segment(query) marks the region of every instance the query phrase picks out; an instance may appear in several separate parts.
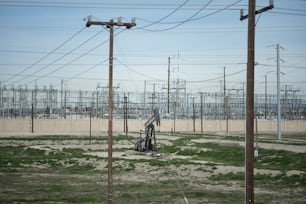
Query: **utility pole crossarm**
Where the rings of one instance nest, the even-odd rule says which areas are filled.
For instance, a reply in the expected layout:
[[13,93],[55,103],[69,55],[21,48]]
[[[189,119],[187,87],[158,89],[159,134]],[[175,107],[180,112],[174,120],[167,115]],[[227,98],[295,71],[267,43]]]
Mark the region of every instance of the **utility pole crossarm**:
[[[266,11],[270,10],[274,8],[274,5],[272,0],[270,0],[270,5],[268,6],[255,11],[255,15],[260,14]],[[241,10],[240,21],[242,21],[248,18],[250,16],[248,15],[243,15],[243,10]]]
[[122,22],[120,18],[119,18],[118,22],[114,22],[113,20],[107,22],[103,21],[92,21],[91,18],[93,17],[89,16],[88,15],[87,20],[86,27],[90,27],[92,25],[99,25],[103,26],[104,25],[108,27],[119,26],[123,26],[127,28],[128,29],[132,28],[132,27],[136,26],[135,19],[134,17],[131,22],[132,23],[126,23]]
[[92,16],[88,16],[87,19],[86,27],[90,27],[92,25],[97,25],[106,26],[109,30],[110,35],[109,42],[109,102],[109,106],[108,127],[108,204],[112,204],[113,198],[113,189],[112,162],[113,164],[112,157],[112,147],[113,139],[112,141],[113,131],[113,120],[112,122],[113,116],[113,54],[114,26],[124,26],[128,29],[133,28],[131,27],[136,26],[135,19],[136,18],[132,19],[131,23],[123,23],[120,17],[116,23],[112,19],[108,22],[96,21],[92,21]]

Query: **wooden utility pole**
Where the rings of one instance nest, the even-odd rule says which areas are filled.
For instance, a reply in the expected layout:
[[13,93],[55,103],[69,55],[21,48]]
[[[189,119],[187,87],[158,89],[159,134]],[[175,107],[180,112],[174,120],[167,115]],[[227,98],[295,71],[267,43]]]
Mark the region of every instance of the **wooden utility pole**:
[[113,125],[112,121],[113,117],[113,50],[114,26],[123,26],[129,29],[135,26],[136,26],[135,19],[133,19],[131,23],[122,23],[121,18],[117,20],[119,21],[115,23],[112,19],[108,22],[96,21],[92,21],[91,16],[88,16],[87,20],[86,27],[90,27],[92,25],[106,26],[110,30],[109,47],[109,102],[109,106],[108,127],[108,204],[112,204],[113,198],[113,188],[112,184],[113,180],[112,175],[112,145]]
[[31,132],[34,133],[34,105],[32,102],[32,106],[31,117]]
[[246,192],[245,203],[254,203],[254,62],[255,54],[254,56],[255,50],[255,11],[256,5],[255,0],[249,0],[249,5],[248,28],[248,47],[247,78],[247,86],[246,109],[246,139],[245,162],[245,168]]
[[168,115],[170,113],[169,108],[170,110],[170,57],[168,57],[168,80],[167,95],[167,111]]
[[244,16],[242,11],[241,14],[240,20],[244,20],[244,19],[248,18],[248,48],[247,55],[248,53],[247,70],[247,87],[246,110],[246,136],[245,159],[245,180],[246,184],[245,189],[245,203],[250,204],[254,204],[254,69],[255,47],[255,15],[263,12],[273,8],[273,2],[270,0],[270,6],[264,8],[256,11],[256,0],[249,0],[248,15]]
[[128,101],[128,98],[125,94],[124,99],[124,132],[126,133],[126,137],[128,133],[128,103],[127,105]]
[[31,132],[34,133],[34,104],[33,103],[34,95],[32,90],[32,97],[31,112]]
[[228,133],[229,127],[229,112],[228,108],[229,110],[228,105],[228,96],[225,97],[226,111],[226,133]]
[[195,132],[195,118],[196,120],[195,111],[195,99],[193,96],[192,100],[193,98],[193,132]]
[[89,133],[90,139],[90,145],[91,143],[92,129],[92,107],[89,113],[90,119],[90,125],[89,123],[90,129]]
[[203,134],[203,92],[199,93],[202,95],[200,95],[201,99],[200,97],[201,103],[201,112],[200,110],[201,114],[201,134]]
[[265,119],[267,119],[267,75],[265,75]]
[[228,114],[228,97],[226,95],[226,71],[225,73],[226,67],[224,67],[224,87],[223,85],[224,89],[224,117],[226,124],[226,133],[228,133],[228,117],[229,119]]
[[175,100],[174,105],[174,114],[173,123],[174,121],[173,128],[173,133],[177,132],[176,131],[176,109],[177,103]]
[[223,87],[224,101],[224,119],[228,118],[227,117],[227,109],[226,105],[227,107],[226,100],[226,76],[225,72],[226,68],[224,66],[224,71],[223,76],[224,80],[222,81],[224,82]]

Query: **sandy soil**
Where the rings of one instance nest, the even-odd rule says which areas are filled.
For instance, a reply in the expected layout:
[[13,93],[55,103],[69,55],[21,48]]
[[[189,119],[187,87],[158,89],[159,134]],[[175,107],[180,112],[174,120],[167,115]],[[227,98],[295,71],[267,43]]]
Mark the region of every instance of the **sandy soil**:
[[[283,144],[267,143],[263,143],[259,142],[258,144],[258,148],[268,149],[275,150],[282,150],[294,152],[299,153],[306,153],[306,145],[291,145]],[[242,147],[246,146],[245,145],[245,142],[239,141],[224,140],[216,139],[192,139],[191,141],[195,143],[208,143],[225,144],[238,145]]]
[[[245,167],[229,166],[225,166],[217,163],[213,166],[206,166],[207,161],[198,161],[192,160],[192,157],[173,154],[162,154],[158,155],[150,153],[140,153],[133,150],[135,144],[125,141],[115,141],[113,145],[113,158],[122,158],[126,160],[117,160],[113,162],[113,166],[121,169],[122,173],[117,174],[114,179],[124,182],[135,181],[144,182],[148,182],[156,180],[163,180],[174,179],[177,177],[184,178],[188,178],[188,185],[210,190],[221,191],[234,191],[238,189],[242,191],[244,183],[234,181],[229,184],[212,183],[208,178],[213,175],[232,173],[240,173],[245,172]],[[37,149],[45,150],[47,154],[52,151],[61,151],[65,148],[81,148],[87,151],[95,151],[84,154],[98,156],[106,160],[84,159],[79,159],[78,162],[82,164],[91,164],[99,170],[107,170],[108,147],[107,140],[99,141],[93,140],[91,144],[87,141],[81,140],[65,140],[61,141],[43,140],[2,140],[0,146],[24,146]],[[278,143],[274,144],[270,143],[259,143],[259,148],[290,151],[298,153],[306,153],[306,145],[289,145]],[[236,145],[244,147],[245,143],[240,141],[235,141],[220,139],[192,139],[190,143],[210,143]],[[162,135],[158,135],[158,143],[168,144],[172,144],[172,141],[181,138],[180,136]],[[283,174],[281,170],[254,169],[255,174],[271,175],[274,176]],[[194,164],[184,164],[177,166],[171,164],[172,159],[184,159],[195,163]],[[164,166],[152,166],[147,162],[142,162],[145,160],[151,160],[158,159],[166,162]],[[143,160],[137,164],[136,162],[134,171],[125,171],[129,166],[129,160]],[[263,190],[259,188],[255,188],[256,193],[261,193],[270,194],[279,193],[268,189]],[[302,171],[292,170],[286,172],[286,176],[298,175],[306,173]],[[191,144],[181,149],[190,149],[194,148]],[[197,151],[205,152],[210,149],[202,148]],[[40,168],[48,168],[36,165],[31,167]],[[70,164],[62,160],[62,165],[68,165]],[[132,136],[136,141],[138,136],[136,134]],[[196,163],[200,163],[205,165],[197,165]]]

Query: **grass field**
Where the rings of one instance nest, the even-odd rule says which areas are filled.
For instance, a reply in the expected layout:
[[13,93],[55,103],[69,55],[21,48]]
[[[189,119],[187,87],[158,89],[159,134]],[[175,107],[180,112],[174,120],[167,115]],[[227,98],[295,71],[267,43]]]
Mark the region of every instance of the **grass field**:
[[[244,136],[222,136],[191,134],[180,133],[173,136],[166,134],[156,135],[161,157],[155,157],[134,151],[134,145],[139,134],[119,135],[114,136],[113,153],[113,186],[114,190],[113,203],[185,203],[184,197],[191,203],[244,203]],[[89,142],[89,136],[57,135],[14,136],[9,135],[0,137],[0,203],[107,203],[107,136],[93,136]],[[282,142],[275,141],[275,136],[259,135],[259,156],[255,162],[255,203],[306,203],[306,135],[284,135]]]

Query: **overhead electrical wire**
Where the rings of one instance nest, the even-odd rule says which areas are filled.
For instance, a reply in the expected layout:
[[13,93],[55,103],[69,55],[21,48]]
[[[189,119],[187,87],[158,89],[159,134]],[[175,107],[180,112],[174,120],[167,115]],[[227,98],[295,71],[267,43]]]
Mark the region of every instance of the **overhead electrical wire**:
[[[151,25],[149,24],[148,23],[147,27],[150,27],[156,24],[181,24],[177,26],[179,26],[184,23],[189,21],[184,20],[186,21],[168,22],[163,22],[163,21],[171,15],[178,11],[179,9],[183,9],[182,3],[181,5],[171,12],[168,14],[169,16],[165,16],[159,20],[157,21],[151,21]],[[220,9],[215,12],[213,12],[204,16],[198,17],[191,18],[190,21],[195,20],[199,20],[199,18],[203,18],[214,14],[218,12],[220,12],[234,5],[232,4],[233,5],[228,5],[227,8]],[[55,72],[59,70],[58,69],[54,70],[51,70],[53,71],[45,75],[39,76],[38,79],[40,79],[46,77]],[[68,64],[62,64],[60,69],[64,68],[65,66],[69,65],[70,61]],[[140,75],[143,73],[140,73],[130,68],[130,70]],[[294,9],[288,9],[288,13],[293,12],[296,10]],[[2,2],[11,2],[9,1],[0,1],[0,7]],[[296,69],[305,69],[304,67],[300,67]],[[16,74],[17,75],[22,76],[23,71],[22,73]],[[240,0],[241,1],[233,2],[237,4],[242,1]],[[29,77],[33,77],[35,75],[28,75]],[[171,28],[169,29],[174,29],[176,25],[174,25],[174,28],[169,27]],[[196,83],[199,81],[195,81],[192,83]],[[188,2],[189,1],[185,1],[183,4]],[[285,12],[278,12],[281,13],[287,13]],[[156,30],[157,33],[160,30]],[[35,65],[39,65],[39,61],[38,63]],[[305,12],[303,11],[297,11],[300,12]],[[209,2],[208,3],[212,2],[212,0]],[[72,62],[74,61],[76,60],[72,60]],[[57,65],[59,64],[55,64],[53,65]],[[304,17],[304,14],[300,14],[303,15]],[[10,80],[9,78],[7,81]],[[26,71],[25,69],[24,73]],[[13,78],[15,78],[14,75]],[[14,1],[17,2],[19,1]],[[168,30],[167,27],[166,29]],[[117,61],[120,63],[118,60]],[[34,2],[33,0],[32,2]],[[95,66],[94,64],[93,66]],[[292,68],[294,68],[293,66]],[[37,76],[36,74],[35,76]],[[143,74],[142,76],[144,76]],[[147,75],[146,77],[148,77]],[[75,78],[77,78],[76,76]],[[16,82],[18,82],[17,80]],[[305,15],[306,17],[306,14]]]
[[[122,9],[141,10],[145,9],[150,10],[171,10],[177,7],[177,4],[156,4],[148,3],[150,4],[140,3],[129,3],[121,4],[123,3],[103,2],[89,2],[85,1],[84,3],[80,2],[63,2],[41,1],[8,1],[2,0],[4,1],[0,1],[0,7],[38,7],[61,8],[71,8],[84,9],[93,8],[116,9]],[[305,16],[306,9],[288,8],[275,7],[276,11],[277,9],[291,12],[283,12],[271,11],[271,13],[290,15]],[[197,4],[191,4],[183,8],[179,8],[182,10],[196,10],[201,5]],[[217,7],[215,8],[207,8],[207,10],[219,10],[218,7],[225,5],[212,5],[209,7]],[[234,10],[240,10],[244,7],[247,8],[247,5],[239,5],[242,7],[236,8],[231,8]],[[149,21],[141,18],[138,19],[151,23],[155,21]],[[300,12],[298,13],[292,13],[294,12]]]
[[[128,9],[171,9],[175,8],[180,4],[170,3],[163,3],[165,4],[157,3],[129,3],[125,2],[124,4],[120,3],[109,2],[93,1],[82,1],[84,2],[68,1],[63,2],[57,1],[58,2],[53,1],[31,0],[26,1],[26,0],[21,1],[5,0],[0,0],[0,6],[18,6],[23,7],[31,6],[36,7],[34,6],[41,7],[53,7],[76,8],[82,7],[89,8],[87,7],[93,8],[105,8]],[[302,12],[306,12],[306,9],[294,8],[282,8],[275,5],[275,9],[286,10],[291,11]],[[199,4],[191,4],[182,9],[191,10],[197,10],[198,7],[202,5]],[[211,5],[217,7],[221,7],[225,5],[219,4],[217,5]],[[246,7],[249,5],[245,4],[241,5]],[[262,7],[261,4],[257,6]]]
[[199,20],[206,17],[214,15],[222,11],[226,10],[231,7],[236,5],[243,0],[238,0],[238,1],[231,3],[233,4],[228,5],[223,8],[219,9],[214,12],[209,13],[209,14],[194,18],[192,18],[188,21],[192,21]]
[[[87,43],[94,38],[99,34],[104,31],[102,30],[96,33],[88,39],[78,45],[72,49],[71,50],[60,57],[56,59],[50,63],[46,65],[32,73],[33,75],[46,69],[52,65],[59,61],[70,54],[74,51],[81,47],[82,46]],[[28,77],[24,77],[20,79],[12,83],[17,83],[21,81],[26,79]]]
[[[306,10],[304,9],[297,9],[287,8],[275,7],[275,10],[272,10],[271,13],[281,14],[288,15],[302,16],[306,16]],[[279,10],[281,11],[278,11]]]
[[[210,13],[199,17],[189,19],[188,21],[184,20],[187,21],[184,23],[189,22],[199,20],[216,14],[225,10],[227,10],[232,7],[237,5],[238,3],[242,1],[243,0],[239,0],[229,5],[224,5],[224,7],[219,9],[216,9],[216,11]],[[173,21],[169,22],[161,22],[158,24],[178,24],[184,22],[182,21]],[[206,10],[208,10],[207,7]],[[241,9],[236,9],[239,10]],[[146,19],[141,19],[144,20]]]
[[[204,82],[213,81],[218,79],[222,79],[223,77],[224,76],[219,76],[217,77],[216,77],[204,80],[194,81],[186,81],[189,83],[202,83]],[[233,76],[241,73],[245,71],[246,71],[246,69],[242,69],[242,70],[235,72],[231,74],[228,74],[227,77]]]
[[[85,3],[72,1],[70,2],[63,2],[41,1],[9,1],[1,0],[0,2],[0,6],[15,7],[38,7],[61,8],[79,8],[83,9],[92,8],[117,9],[130,9],[135,10],[139,9],[156,10],[171,10],[177,8],[178,4],[171,3],[163,3],[165,4],[157,3],[123,3],[125,4],[120,3],[98,2],[100,1],[94,2],[83,1]],[[191,4],[189,5],[184,7],[183,10],[196,10],[202,5],[200,4]],[[218,5],[211,5],[217,7],[223,6],[225,6],[220,4]],[[242,5],[246,7],[248,6],[246,5]],[[212,9],[214,8],[209,8]]]
[[185,23],[202,19],[216,14],[220,12],[228,9],[233,6],[237,5],[238,3],[242,1],[243,0],[239,0],[231,4],[224,7],[225,8],[218,9],[218,10],[205,15],[198,17],[194,17],[196,16],[205,9],[206,9],[208,5],[212,2],[212,0],[210,1],[196,12],[193,15],[186,19],[182,21],[163,22],[160,22],[160,24],[176,24],[176,25],[163,29],[149,30],[151,29],[141,29],[143,30],[153,32],[159,32],[171,30],[180,26]]
[[[231,7],[235,6],[243,0],[239,0],[235,2],[222,8],[208,14],[198,17],[194,18],[190,18],[183,21],[179,21],[163,22],[157,22],[160,24],[179,24],[188,22],[193,21],[200,20],[200,19],[214,15],[222,11],[227,10]],[[306,16],[306,13],[303,14],[299,13],[280,12],[275,11],[271,11],[271,13],[285,14],[290,15]],[[284,10],[293,11],[302,12],[306,12],[306,10],[296,9],[292,9],[278,8],[277,6],[277,9]],[[138,18],[141,20],[146,22],[150,22],[152,25],[157,23],[155,23],[153,22],[142,18]],[[155,31],[153,30],[146,30],[149,31]],[[141,29],[142,27],[138,28]],[[239,10],[241,9],[236,9]],[[147,25],[146,27],[148,27]],[[158,29],[157,31],[159,31]],[[161,31],[163,31],[162,29]]]
[[36,81],[36,80],[40,80],[38,79],[44,78],[64,68],[77,60],[78,60],[83,57],[87,55],[89,53],[95,50],[106,43],[109,40],[104,41],[102,41],[104,42],[97,45],[81,55],[69,61],[69,62],[62,65],[56,69],[52,70],[46,74],[43,75],[37,78],[36,79],[29,82],[26,84],[29,84]]
[[[79,73],[73,76],[73,77],[68,78],[68,82],[71,78],[71,80],[75,79],[80,80],[86,80],[90,81],[95,80],[99,80],[108,81],[108,78],[86,77],[78,77],[86,72],[84,70],[84,73]],[[219,84],[219,82],[215,80],[220,79],[224,78],[222,77],[224,76],[217,76],[219,77],[211,78],[206,80],[196,81],[187,80],[186,82],[189,83],[200,83],[207,82],[210,84],[215,83]],[[142,79],[119,78],[116,80],[120,81],[133,82],[137,81],[139,82],[143,82],[144,80]],[[306,81],[283,81],[283,83],[290,84],[302,84],[306,83]],[[62,79],[65,77],[61,76],[48,76],[45,78],[56,79]],[[230,81],[227,83],[241,83],[241,81]],[[1,73],[1,75],[5,75],[10,76],[13,74],[7,73]],[[35,75],[35,77],[40,77],[40,75]],[[145,80],[147,81],[157,81],[155,80]],[[30,76],[28,75],[21,75],[24,76]],[[60,84],[58,84],[54,86],[58,86]],[[96,65],[97,66],[101,64],[96,64]],[[275,82],[270,82],[273,83],[277,83]],[[91,67],[92,69],[95,67]],[[233,74],[230,75],[233,76]],[[157,80],[160,81],[162,80]],[[166,81],[161,81],[164,82]],[[87,68],[89,69],[91,68]],[[90,70],[86,70],[88,71]],[[79,76],[76,76],[77,75]],[[5,88],[5,85],[4,86]]]
[[[109,41],[109,39],[106,40],[92,48],[86,52],[75,58],[71,60],[67,63],[64,64],[56,69],[51,71],[46,74],[27,83],[28,84],[32,83],[39,79],[46,77],[62,69],[76,61],[92,52],[93,51],[105,44],[105,43]],[[120,32],[113,34],[116,36],[122,32],[123,30],[118,31]],[[119,28],[115,30],[115,31],[119,29]]]
[[[1,50],[0,48],[0,53],[4,53],[6,54],[10,53],[31,54],[46,54],[46,52],[44,51],[25,50],[17,50],[9,49],[11,50],[5,49]],[[5,63],[0,63],[0,65],[17,65],[28,66],[34,64],[32,63],[15,63],[17,64],[9,63],[11,64]],[[64,51],[56,51],[58,52],[54,52],[54,54],[63,55],[67,53]],[[78,55],[82,53],[80,52],[73,52],[75,53],[71,53],[71,55]],[[100,56],[102,55],[94,54],[89,55],[92,56]],[[39,63],[35,65],[44,65],[43,63]]]
[[144,26],[140,27],[137,28],[139,29],[143,29],[147,27],[149,27],[155,24],[161,23],[161,22],[169,17],[179,10],[189,2],[189,0],[185,0],[184,2],[171,12],[165,16],[156,21],[154,21]]
[[110,59],[108,58],[106,58],[106,59],[100,62],[99,63],[92,66],[88,68],[83,71],[72,76],[67,79],[63,80],[66,82],[71,81],[69,80],[75,79],[79,76],[80,76],[97,67],[97,66],[101,65]]
[[119,58],[114,58],[114,60],[118,62],[120,64],[125,67],[129,70],[137,74],[146,78],[155,80],[160,81],[166,82],[165,81],[165,80],[158,79],[142,73],[137,71],[133,69],[129,66],[126,64],[125,64],[118,59]]
[[[91,1],[78,2],[74,1],[63,2],[45,1],[18,1],[4,0],[0,0],[0,7],[38,7],[61,8],[69,8],[86,9],[91,8],[114,9],[120,9],[143,10],[143,9],[150,10],[172,10],[180,6],[180,4],[170,3],[127,3],[122,4],[122,3]],[[203,6],[200,4],[194,4],[185,5],[181,10],[198,10],[198,7]],[[216,4],[210,6],[207,10],[219,10],[218,7],[223,7],[227,5],[221,4]],[[241,7],[237,8],[233,8],[233,10],[239,10],[243,7],[247,8],[249,6],[246,4],[240,5]]]
[[[88,80],[92,81],[93,80],[99,80],[108,81],[108,78],[86,77],[79,77],[79,76],[85,74],[83,73],[77,73],[79,74],[74,75],[72,79],[84,80]],[[134,82],[136,81],[143,82],[143,79],[133,79],[127,78],[129,79],[123,78],[119,78],[116,80],[121,81]],[[44,78],[57,79],[62,79],[66,77],[61,76],[48,76]],[[12,76],[12,74],[8,73],[1,73],[1,75]],[[42,75],[35,75],[35,77],[42,77]],[[97,64],[94,66],[96,67],[102,64]],[[27,75],[23,74],[22,76],[29,76],[31,75]],[[93,69],[95,67],[90,67]],[[156,80],[151,80],[154,81]],[[79,75],[77,76],[75,75]],[[57,84],[56,86],[58,86]]]
[[289,11],[302,12],[306,13],[306,9],[295,9],[287,8],[275,7],[275,9],[277,9]]
[[291,15],[298,16],[302,16],[306,17],[306,14],[295,13],[285,12],[271,11],[271,13],[278,14]]
[[58,46],[54,49],[52,50],[48,53],[36,61],[32,64],[28,66],[21,71],[4,81],[4,83],[9,81],[13,79],[19,75],[30,69],[34,66],[36,65],[48,57],[56,51],[62,47],[83,31],[84,31],[85,27],[79,30],[74,34]]
[[154,29],[156,30],[150,29],[145,29],[140,27],[136,27],[142,30],[153,32],[161,32],[171,30],[180,26],[185,23],[190,21],[201,12],[209,5],[213,2],[213,0],[209,0],[211,1],[207,1],[209,2],[203,6],[196,12],[192,15],[186,19],[180,22],[179,22],[175,25],[171,26],[167,28],[161,29]]
[[[300,69],[304,69],[305,70],[306,69],[305,65],[303,68],[303,66],[289,65],[281,65],[281,67],[287,68]],[[274,67],[277,65],[269,64],[259,63],[258,65],[270,67]]]

